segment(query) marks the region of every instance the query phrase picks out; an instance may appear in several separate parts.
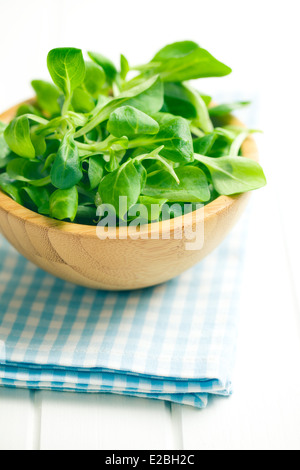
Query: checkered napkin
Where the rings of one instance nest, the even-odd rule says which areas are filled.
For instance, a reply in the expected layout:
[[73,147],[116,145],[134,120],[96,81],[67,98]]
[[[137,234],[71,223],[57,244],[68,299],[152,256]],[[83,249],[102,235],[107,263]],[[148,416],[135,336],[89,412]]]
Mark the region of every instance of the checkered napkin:
[[240,223],[231,235],[217,250],[198,265],[169,283],[140,291],[116,293],[90,290],[76,286],[58,279],[44,272],[23,258],[0,235],[0,385],[33,389],[46,389],[79,392],[110,393],[158,399],[205,408],[209,394],[228,396],[231,392],[231,376],[236,342],[238,293],[241,280],[242,257],[245,221]]

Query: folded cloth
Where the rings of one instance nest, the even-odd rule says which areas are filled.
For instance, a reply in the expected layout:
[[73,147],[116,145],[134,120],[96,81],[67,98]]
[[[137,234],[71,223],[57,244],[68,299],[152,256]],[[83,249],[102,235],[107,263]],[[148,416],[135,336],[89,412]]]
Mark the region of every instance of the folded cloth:
[[44,272],[23,258],[0,235],[0,385],[33,389],[49,389],[59,391],[110,393],[165,400],[201,408],[206,406],[209,393],[228,397],[231,393],[231,377],[234,360],[237,328],[238,298],[242,266],[245,224],[245,219],[234,230],[228,239],[201,263],[169,283],[144,290],[118,293],[92,290],[76,286],[58,279]]

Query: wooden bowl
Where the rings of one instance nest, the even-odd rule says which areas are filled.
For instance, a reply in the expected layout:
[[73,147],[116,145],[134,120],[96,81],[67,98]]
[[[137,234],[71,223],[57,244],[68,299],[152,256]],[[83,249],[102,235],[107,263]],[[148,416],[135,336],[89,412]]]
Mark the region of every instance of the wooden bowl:
[[[117,229],[117,239],[110,235],[104,241],[97,237],[97,227],[74,224],[51,219],[24,208],[0,191],[0,231],[9,242],[25,257],[39,267],[60,278],[79,285],[97,289],[114,290],[125,290],[143,288],[159,284],[174,278],[203,259],[220,244],[241,216],[249,197],[249,193],[231,197],[222,196],[203,208],[181,217],[166,221],[143,226],[136,239],[131,238],[130,230],[125,227]],[[201,249],[193,250],[185,248],[190,241],[187,234],[195,231],[200,224],[204,224],[204,241]],[[248,138],[243,145],[243,155],[257,161],[258,155],[256,144],[252,138]],[[15,115],[18,105],[0,115],[0,121],[9,122]],[[236,125],[244,125],[234,117],[230,117],[228,123]],[[183,237],[178,236],[184,226]]]

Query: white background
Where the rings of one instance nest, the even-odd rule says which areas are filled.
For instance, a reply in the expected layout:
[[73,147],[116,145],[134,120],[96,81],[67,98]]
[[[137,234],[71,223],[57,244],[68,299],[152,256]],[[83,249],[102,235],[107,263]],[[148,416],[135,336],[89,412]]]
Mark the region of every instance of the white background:
[[204,93],[236,95],[237,99],[252,99],[260,109],[255,126],[264,130],[264,134],[259,140],[262,162],[268,178],[268,187],[253,196],[257,216],[256,224],[252,226],[242,298],[243,319],[241,327],[235,395],[232,399],[215,401],[203,412],[144,401],[110,397],[72,397],[4,391],[0,392],[0,448],[115,448],[235,448],[300,448],[300,399],[299,388],[300,331],[299,296],[300,273],[298,180],[300,176],[299,124],[300,94],[300,53],[299,0],[204,0],[125,0],[51,0],[0,0],[0,110],[32,96],[29,82],[35,78],[47,78],[46,56],[51,47],[72,46],[101,52],[118,62],[121,51],[127,56],[131,64],[142,63],[164,45],[174,41],[188,39],[196,41],[235,70],[232,75],[221,79],[204,79],[199,85]]

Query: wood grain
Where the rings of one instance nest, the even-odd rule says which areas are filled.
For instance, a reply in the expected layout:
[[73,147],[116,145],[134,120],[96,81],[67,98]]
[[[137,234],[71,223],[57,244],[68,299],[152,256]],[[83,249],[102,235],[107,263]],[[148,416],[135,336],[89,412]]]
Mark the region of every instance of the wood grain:
[[[38,214],[24,208],[0,191],[0,231],[11,244],[26,258],[41,268],[58,277],[76,284],[96,289],[117,290],[137,289],[160,284],[175,277],[202,260],[220,244],[238,220],[247,204],[249,193],[231,197],[222,196],[198,211],[172,220],[143,226],[136,239],[131,239],[132,229],[125,227],[117,229],[116,240],[110,233],[106,239],[100,241],[95,227],[57,221]],[[200,224],[204,224],[204,243],[200,250],[187,250],[185,245],[191,241],[187,238],[191,232],[195,233]],[[255,142],[252,138],[248,138],[243,145],[243,155],[258,161],[258,154]],[[19,105],[18,105],[0,115],[0,121],[8,122],[13,118]],[[228,123],[236,125],[244,125],[232,116]],[[176,238],[183,232],[181,239]]]

